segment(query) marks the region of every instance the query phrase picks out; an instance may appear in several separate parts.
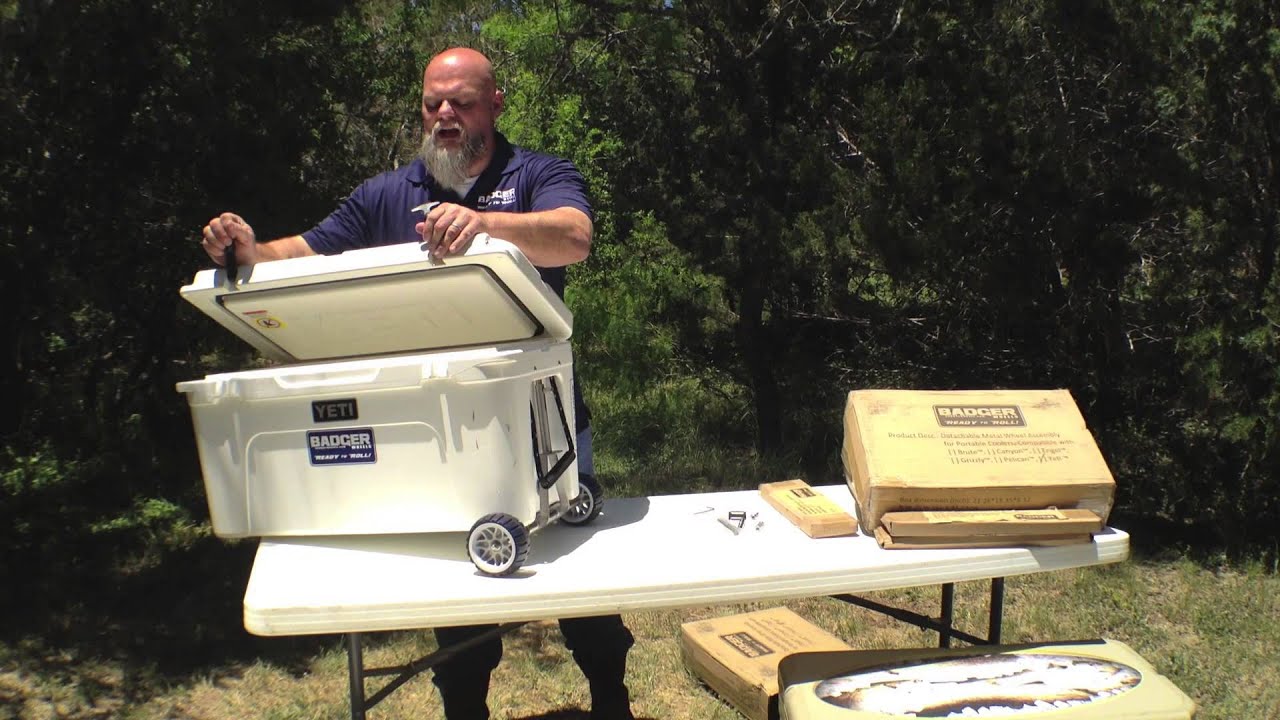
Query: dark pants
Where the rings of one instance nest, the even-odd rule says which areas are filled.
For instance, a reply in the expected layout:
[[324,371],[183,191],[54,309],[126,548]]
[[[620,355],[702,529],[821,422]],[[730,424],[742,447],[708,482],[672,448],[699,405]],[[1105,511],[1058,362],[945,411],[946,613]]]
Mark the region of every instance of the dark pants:
[[[625,683],[626,655],[635,640],[619,615],[562,619],[558,621],[567,646],[589,683],[592,704],[590,717],[594,720],[630,720],[629,696]],[[501,637],[490,638],[435,667],[433,681],[440,691],[447,720],[487,720],[490,712],[486,701],[491,671],[498,665],[503,651]],[[437,645],[442,649],[455,645],[497,626],[491,625],[436,628]]]

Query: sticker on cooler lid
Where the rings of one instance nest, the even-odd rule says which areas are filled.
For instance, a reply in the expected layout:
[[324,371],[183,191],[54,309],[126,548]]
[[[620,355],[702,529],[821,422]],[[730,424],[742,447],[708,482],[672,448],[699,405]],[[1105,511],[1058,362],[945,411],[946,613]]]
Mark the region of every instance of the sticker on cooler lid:
[[285,328],[285,323],[278,318],[269,315],[267,310],[263,309],[254,310],[244,311],[240,314],[242,314],[257,327],[264,330],[274,330]]
[[255,325],[262,329],[271,330],[281,329],[285,327],[284,322],[276,318],[268,316],[257,317],[253,320]]
[[371,427],[312,431],[307,431],[307,442],[311,465],[363,464],[376,463],[376,454],[374,432]]

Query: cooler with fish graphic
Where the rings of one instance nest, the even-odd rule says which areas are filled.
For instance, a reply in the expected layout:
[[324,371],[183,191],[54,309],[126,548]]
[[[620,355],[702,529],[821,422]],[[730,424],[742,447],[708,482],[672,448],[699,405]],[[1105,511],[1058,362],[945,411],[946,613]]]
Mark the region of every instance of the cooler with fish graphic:
[[889,720],[897,718],[950,718],[996,716],[1066,720],[1183,720],[1194,717],[1196,707],[1193,701],[1129,647],[1112,639],[1047,644],[930,649],[798,653],[784,658],[779,665],[780,715],[785,720]]
[[263,263],[235,270],[203,270],[181,292],[182,297],[279,365],[214,375],[177,384],[189,401],[214,532],[221,537],[342,535],[466,531],[468,557],[484,573],[501,576],[517,570],[528,553],[529,533],[558,520],[580,525],[598,515],[601,495],[585,477],[580,489],[575,453],[570,312],[515,245],[481,234],[465,254],[435,261],[418,242]]

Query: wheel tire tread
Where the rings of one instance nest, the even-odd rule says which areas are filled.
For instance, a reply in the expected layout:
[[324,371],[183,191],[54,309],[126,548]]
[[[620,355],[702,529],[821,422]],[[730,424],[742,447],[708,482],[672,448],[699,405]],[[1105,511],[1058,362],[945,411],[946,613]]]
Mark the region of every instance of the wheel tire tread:
[[[498,577],[509,575],[513,573],[521,567],[527,558],[530,547],[530,536],[524,525],[511,515],[504,513],[491,513],[480,518],[473,525],[466,539],[466,551],[468,557],[479,571],[487,575]],[[487,524],[495,524],[500,526],[510,535],[514,548],[512,561],[507,568],[496,572],[484,566],[472,552],[472,541],[477,529]]]

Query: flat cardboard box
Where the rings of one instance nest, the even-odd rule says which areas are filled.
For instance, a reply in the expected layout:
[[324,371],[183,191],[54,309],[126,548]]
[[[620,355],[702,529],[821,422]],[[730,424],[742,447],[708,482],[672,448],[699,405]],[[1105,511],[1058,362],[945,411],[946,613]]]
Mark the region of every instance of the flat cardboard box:
[[940,549],[973,548],[1034,547],[1066,545],[1088,543],[1092,541],[1092,535],[1088,533],[1080,533],[1059,535],[997,536],[953,537],[937,536],[892,536],[881,526],[875,529],[874,535],[880,547],[887,550],[896,549]]
[[817,538],[851,535],[857,533],[857,521],[832,500],[826,496],[813,490],[809,484],[799,478],[780,482],[760,484],[759,488],[762,498],[810,537]]
[[1063,720],[1190,720],[1196,713],[1196,703],[1130,647],[1114,640],[1102,639],[1031,644],[948,648],[873,650],[792,654],[779,665],[780,709],[782,720],[893,720],[906,717],[1006,716]]
[[910,537],[939,537],[956,538],[1007,537],[1091,533],[1101,532],[1103,525],[1101,518],[1091,510],[1046,508],[1041,510],[967,511],[902,511],[885,513],[880,520],[886,531],[895,538]]
[[1089,509],[1105,522],[1113,504],[1115,484],[1111,473],[1068,390],[979,390],[955,391],[861,390],[850,393],[846,404],[842,458],[847,481],[855,497],[862,531],[871,535],[887,511],[1043,509],[1047,507]]
[[780,608],[690,622],[682,625],[680,639],[681,652],[687,667],[716,693],[749,720],[773,720],[777,719],[778,663],[791,653],[848,650],[847,644],[788,609]]

